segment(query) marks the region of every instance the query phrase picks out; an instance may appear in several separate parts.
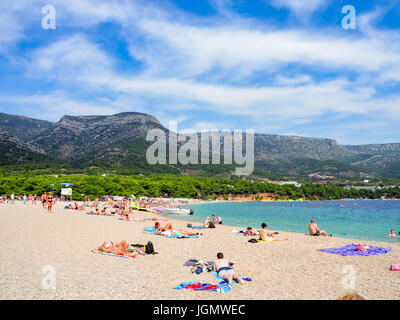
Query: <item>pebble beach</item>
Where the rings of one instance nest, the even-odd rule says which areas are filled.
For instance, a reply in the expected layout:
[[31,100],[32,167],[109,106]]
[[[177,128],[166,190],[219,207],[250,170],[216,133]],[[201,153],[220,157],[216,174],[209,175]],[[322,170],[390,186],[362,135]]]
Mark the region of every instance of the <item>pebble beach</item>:
[[[231,232],[244,226],[235,227],[219,225],[214,229],[197,230],[201,235],[196,239],[172,239],[142,232],[144,227],[153,226],[154,222],[123,221],[113,216],[87,215],[88,209],[80,211],[66,210],[63,203],[58,203],[51,214],[39,204],[35,206],[18,202],[14,204],[0,204],[0,239],[3,246],[0,255],[0,299],[153,299],[166,300],[173,299],[184,300],[207,299],[220,300],[224,299],[319,300],[332,300],[354,291],[366,299],[381,300],[400,299],[400,272],[390,271],[390,264],[400,264],[400,243],[389,243],[339,238],[313,237],[297,233],[279,232],[278,238],[289,237],[288,241],[252,244],[247,242],[249,238]],[[234,284],[229,293],[207,292],[172,289],[183,282],[188,281],[217,284],[217,279],[210,273],[193,274],[184,264],[188,259],[214,260],[217,252],[223,252],[226,258],[234,263],[235,268],[242,276],[252,278],[252,282],[247,282],[243,285]],[[123,258],[93,253],[91,249],[96,249],[106,240],[117,242],[125,240],[129,243],[144,244],[152,240],[157,255],[139,255],[134,258]],[[343,256],[322,252],[316,249],[344,246],[352,243],[379,246],[392,249],[390,253],[374,256]],[[55,288],[45,288],[43,282],[49,269],[55,270]],[[355,290],[347,288],[345,270],[355,270]],[[135,211],[130,218],[139,219],[161,217],[153,213]],[[185,221],[166,218],[177,229],[189,230]]]

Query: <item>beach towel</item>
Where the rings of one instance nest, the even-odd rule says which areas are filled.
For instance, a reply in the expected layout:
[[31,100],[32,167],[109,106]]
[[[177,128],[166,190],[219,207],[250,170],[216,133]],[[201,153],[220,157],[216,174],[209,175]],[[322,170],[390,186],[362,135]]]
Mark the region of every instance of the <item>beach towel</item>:
[[204,226],[193,226],[190,228],[195,229],[204,229]]
[[357,250],[357,245],[355,244],[345,246],[336,248],[316,249],[319,251],[327,252],[330,253],[339,254],[343,256],[355,256],[353,255],[361,256],[365,256],[376,255],[385,254],[392,251],[392,249],[391,248],[387,248],[371,246],[363,246],[368,249],[365,251]]
[[224,281],[225,282],[217,285],[213,285],[209,283],[191,282],[184,282],[173,288],[178,290],[183,289],[189,289],[199,291],[212,291],[222,293],[227,293],[231,290],[231,285],[228,284]]
[[[198,236],[192,235],[193,236],[184,235],[177,231],[175,231],[176,234],[172,236],[164,236],[167,238],[177,238],[181,239],[186,238],[198,238]],[[161,235],[161,232],[157,232],[155,227],[144,227],[144,232],[149,233],[151,233]]]
[[233,233],[242,234],[247,230],[232,230]]
[[[219,277],[217,273],[218,272],[212,271],[211,273],[217,278],[220,284],[222,283],[220,282],[224,282],[227,283],[227,280],[224,279]],[[250,278],[245,278],[241,276],[241,279],[245,281],[249,281],[249,282],[253,280]],[[237,283],[237,281],[235,280],[233,281]]]

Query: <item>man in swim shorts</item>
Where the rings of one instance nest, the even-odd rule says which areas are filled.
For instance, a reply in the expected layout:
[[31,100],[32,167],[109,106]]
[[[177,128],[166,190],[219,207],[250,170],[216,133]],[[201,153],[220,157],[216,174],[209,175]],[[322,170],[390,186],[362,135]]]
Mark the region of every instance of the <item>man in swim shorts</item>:
[[214,264],[213,268],[214,270],[220,278],[227,280],[228,284],[231,284],[233,280],[237,281],[241,284],[245,283],[244,282],[241,278],[238,273],[234,271],[232,267],[229,264],[228,260],[224,259],[223,253],[219,252],[217,255],[217,259],[215,261],[214,259]]
[[328,236],[328,235],[324,230],[320,230],[315,222],[314,218],[309,225],[309,234],[313,236]]

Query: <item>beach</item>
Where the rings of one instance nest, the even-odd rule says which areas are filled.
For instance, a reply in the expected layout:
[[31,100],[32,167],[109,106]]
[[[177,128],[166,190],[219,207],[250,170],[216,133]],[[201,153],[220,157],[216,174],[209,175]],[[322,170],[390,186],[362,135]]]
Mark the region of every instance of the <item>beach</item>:
[[[13,204],[0,204],[1,241],[3,246],[0,256],[0,299],[158,299],[162,300],[177,299],[262,299],[336,299],[350,291],[343,287],[346,277],[342,269],[349,265],[355,272],[355,291],[366,299],[400,299],[400,272],[390,271],[390,264],[400,264],[400,243],[390,243],[337,238],[313,237],[297,233],[279,232],[279,238],[289,237],[288,241],[252,244],[247,242],[249,238],[231,232],[241,227],[219,225],[214,229],[197,230],[203,234],[197,239],[172,239],[143,232],[143,227],[155,225],[152,221],[143,222],[123,221],[113,216],[87,215],[86,211],[65,210],[62,202],[56,204],[53,213],[49,213],[39,204],[35,206],[17,201]],[[252,282],[247,282],[243,285],[234,284],[229,293],[205,292],[190,290],[176,290],[172,288],[183,282],[188,281],[217,284],[217,279],[210,273],[192,274],[184,264],[188,259],[214,260],[218,251],[223,253],[227,259],[234,262],[235,269],[244,277],[252,278]],[[156,255],[139,255],[135,258],[123,258],[92,253],[91,249],[96,249],[106,240],[117,242],[125,240],[129,243],[146,244],[148,240],[153,242]],[[343,256],[322,252],[316,249],[344,246],[355,242],[393,249],[388,254],[373,256]],[[44,266],[50,266],[55,269],[56,289],[43,289],[42,282],[47,274],[42,272]],[[138,211],[130,216],[138,219],[160,217],[152,213]],[[186,221],[167,219],[175,228],[188,230]]]

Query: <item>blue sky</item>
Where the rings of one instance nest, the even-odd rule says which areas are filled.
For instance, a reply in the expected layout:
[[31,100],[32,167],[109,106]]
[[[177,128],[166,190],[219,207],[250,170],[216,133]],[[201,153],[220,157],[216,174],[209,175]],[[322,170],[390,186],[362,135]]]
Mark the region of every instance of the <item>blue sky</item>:
[[[0,5],[0,111],[54,121],[65,115],[111,114],[129,111],[144,112],[154,115],[166,126],[169,120],[179,120],[179,129],[253,129],[257,132],[332,138],[343,144],[355,144],[400,142],[400,5],[398,1],[338,0],[174,0],[167,1],[143,0],[5,0]],[[43,30],[41,7],[51,4],[56,9],[56,30]],[[356,30],[342,29],[343,5],[353,5],[356,10]]]

